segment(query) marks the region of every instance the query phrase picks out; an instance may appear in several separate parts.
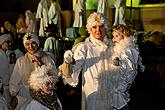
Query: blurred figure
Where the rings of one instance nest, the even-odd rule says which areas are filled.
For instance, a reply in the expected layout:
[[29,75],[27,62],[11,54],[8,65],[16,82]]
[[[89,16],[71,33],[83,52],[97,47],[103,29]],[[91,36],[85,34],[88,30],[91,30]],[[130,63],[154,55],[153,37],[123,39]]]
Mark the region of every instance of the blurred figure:
[[20,14],[17,20],[16,25],[16,30],[17,34],[25,34],[26,33],[26,29],[27,27],[25,21],[25,16],[21,14]]
[[39,32],[39,36],[44,37],[45,35],[45,28],[48,27],[49,21],[48,15],[49,5],[49,0],[40,0],[40,2],[38,4],[36,15],[37,22],[39,20],[40,21]]
[[27,27],[26,31],[27,33],[30,32],[37,32],[37,23],[33,13],[29,10],[26,10],[25,15],[25,22]]
[[48,16],[49,20],[49,24],[57,25],[58,29],[58,32],[61,38],[63,35],[62,36],[61,22],[61,8],[59,2],[58,4],[58,0],[50,0],[51,4],[50,8],[49,9]]
[[76,2],[74,10],[74,18],[73,27],[82,28],[80,27],[85,27],[86,23],[86,5],[85,4],[86,0],[76,0]]
[[121,24],[126,25],[124,16],[125,14],[126,4],[126,0],[116,0],[114,1],[115,11],[115,19],[113,20],[115,20],[113,25]]
[[10,104],[10,100],[9,89],[9,81],[11,74],[10,68],[10,64],[9,60],[10,60],[6,53],[11,47],[9,46],[11,46],[11,42],[12,38],[10,34],[4,34],[0,36],[0,66],[1,64],[0,69],[0,77],[2,82],[1,82],[3,85],[3,96],[5,99],[8,105]]

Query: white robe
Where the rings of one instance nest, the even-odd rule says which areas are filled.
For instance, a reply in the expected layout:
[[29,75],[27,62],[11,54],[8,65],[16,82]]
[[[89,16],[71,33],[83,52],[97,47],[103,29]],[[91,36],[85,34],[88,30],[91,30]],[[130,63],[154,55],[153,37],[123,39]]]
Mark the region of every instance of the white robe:
[[73,28],[74,27],[81,27],[86,25],[86,11],[85,0],[77,0],[79,1],[75,4],[74,13],[75,11],[74,16]]
[[[91,36],[85,40],[85,42],[77,46],[74,53],[75,64],[73,66],[73,72],[71,76],[71,78],[66,78],[64,77],[66,82],[71,85],[75,87],[78,83],[78,77],[81,71],[82,71],[82,110],[108,110],[106,109],[102,109],[96,108],[96,105],[97,101],[96,101],[99,85],[100,80],[100,76],[103,76],[106,72],[107,74],[109,67],[108,69],[109,60],[111,52],[110,53],[111,49],[110,46],[111,44],[109,39],[105,39],[104,42],[99,41],[93,37]],[[102,102],[102,100],[98,101],[101,102]],[[100,104],[98,106],[102,104],[100,102]],[[109,102],[110,104],[110,101]]]
[[98,3],[97,12],[100,12],[101,13],[108,18],[109,18],[109,4],[108,0],[99,0]]
[[[19,108],[24,101],[26,101],[26,99],[31,99],[31,97],[29,93],[29,91],[28,80],[31,72],[37,67],[39,66],[37,64],[32,62],[32,59],[30,59],[27,53],[25,55],[17,59],[13,72],[10,79],[9,86],[10,91],[11,95],[11,96],[15,96],[17,95],[19,99],[17,100],[21,103],[18,103],[18,107],[16,108],[20,109]],[[55,64],[52,58],[49,56],[45,54],[41,57],[41,60],[46,64],[50,63],[55,66]],[[20,101],[21,100],[23,101]]]
[[49,9],[47,0],[41,0],[38,5],[36,15],[36,19],[40,19],[40,25],[39,32],[39,36],[43,36],[41,37],[45,36],[45,28],[48,27],[48,21],[49,23],[48,19],[49,21],[48,16],[48,9]]
[[114,1],[115,11],[115,20],[113,25],[121,24],[125,25],[126,23],[125,22],[124,13],[125,15],[126,4],[126,0],[116,0]]
[[52,2],[48,12],[49,24],[52,24],[57,25],[58,29],[58,31],[61,37],[62,37],[61,23],[61,8],[59,3],[57,2],[53,2],[53,4]]

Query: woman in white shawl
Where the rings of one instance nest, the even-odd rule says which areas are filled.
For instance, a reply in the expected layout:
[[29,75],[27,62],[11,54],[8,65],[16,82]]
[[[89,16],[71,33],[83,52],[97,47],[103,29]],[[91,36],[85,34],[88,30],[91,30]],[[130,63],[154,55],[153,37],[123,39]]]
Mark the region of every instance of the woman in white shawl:
[[[27,99],[31,99],[31,97],[29,93],[29,87],[28,80],[30,76],[30,74],[35,68],[44,64],[47,65],[50,63],[55,66],[56,66],[54,60],[47,54],[41,50],[39,50],[39,40],[38,36],[34,33],[26,33],[23,39],[23,43],[25,48],[27,51],[24,56],[21,57],[17,59],[16,64],[15,64],[13,72],[10,79],[9,84],[10,93],[12,97],[12,104],[16,106],[16,110],[19,110],[21,105],[26,102],[27,103],[28,103]],[[16,105],[14,100],[17,100],[18,98],[18,106],[17,103]]]

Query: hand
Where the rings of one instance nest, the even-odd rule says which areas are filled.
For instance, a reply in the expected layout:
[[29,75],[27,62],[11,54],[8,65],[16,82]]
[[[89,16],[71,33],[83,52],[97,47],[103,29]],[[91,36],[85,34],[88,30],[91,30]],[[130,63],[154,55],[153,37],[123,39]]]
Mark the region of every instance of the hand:
[[36,62],[39,66],[42,66],[44,64],[41,60],[40,58],[35,55],[32,55],[32,62]]
[[64,61],[69,64],[72,63],[73,63],[74,59],[73,61],[73,52],[71,50],[67,50],[64,54]]

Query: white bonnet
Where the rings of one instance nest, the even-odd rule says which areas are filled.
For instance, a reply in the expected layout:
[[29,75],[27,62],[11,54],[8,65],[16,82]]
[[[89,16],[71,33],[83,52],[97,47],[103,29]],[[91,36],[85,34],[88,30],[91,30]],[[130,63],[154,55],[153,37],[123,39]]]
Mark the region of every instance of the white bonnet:
[[92,27],[94,26],[98,26],[103,25],[107,28],[108,28],[109,23],[107,18],[101,13],[97,12],[93,12],[92,15],[91,13],[87,20],[87,25],[86,26],[88,30]]
[[32,70],[29,80],[29,85],[31,89],[38,90],[41,88],[42,88],[43,84],[45,84],[47,82],[52,82],[54,83],[58,81],[57,77],[57,73],[54,72],[56,72],[54,67],[50,64],[48,65],[43,65],[40,67],[41,66],[37,67],[33,72]]
[[12,36],[9,34],[4,34],[0,36],[0,44],[1,46],[4,42],[10,40],[8,41],[12,40]]
[[37,44],[39,48],[39,39],[36,33],[30,32],[31,33],[26,33],[23,38],[23,43],[25,46],[25,43],[31,40],[37,43]]

